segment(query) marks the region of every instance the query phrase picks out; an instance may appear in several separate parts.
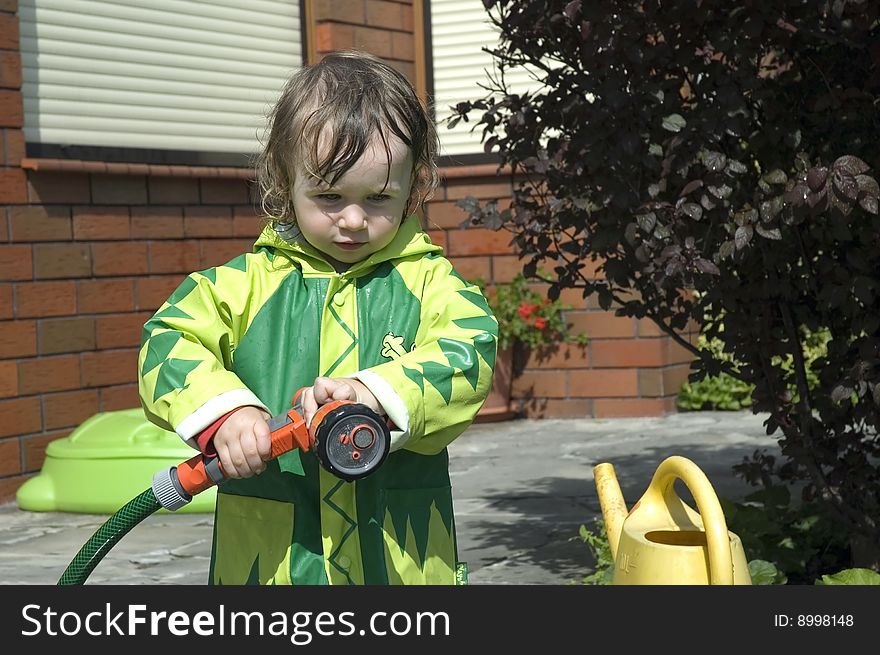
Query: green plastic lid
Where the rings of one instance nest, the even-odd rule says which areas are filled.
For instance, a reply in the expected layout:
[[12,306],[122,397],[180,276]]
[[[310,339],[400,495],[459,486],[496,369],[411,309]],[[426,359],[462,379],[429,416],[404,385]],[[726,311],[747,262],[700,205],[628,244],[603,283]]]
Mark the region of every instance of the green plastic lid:
[[[98,413],[86,420],[68,436],[49,443],[41,472],[19,488],[16,497],[19,508],[32,511],[54,511],[84,513],[111,514],[152,485],[152,474],[185,461],[197,453],[176,435],[149,422],[140,408]],[[217,489],[213,487],[193,497],[193,501],[176,512],[213,512]]]

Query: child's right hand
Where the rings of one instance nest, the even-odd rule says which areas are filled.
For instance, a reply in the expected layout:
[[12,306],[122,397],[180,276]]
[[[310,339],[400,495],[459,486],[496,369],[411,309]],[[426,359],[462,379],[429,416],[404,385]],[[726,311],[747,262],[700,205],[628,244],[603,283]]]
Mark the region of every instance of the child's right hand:
[[270,431],[267,420],[271,418],[270,414],[256,407],[242,407],[226,419],[213,437],[213,443],[221,462],[224,475],[229,478],[248,478],[265,470],[266,466],[265,460],[269,459],[271,455]]

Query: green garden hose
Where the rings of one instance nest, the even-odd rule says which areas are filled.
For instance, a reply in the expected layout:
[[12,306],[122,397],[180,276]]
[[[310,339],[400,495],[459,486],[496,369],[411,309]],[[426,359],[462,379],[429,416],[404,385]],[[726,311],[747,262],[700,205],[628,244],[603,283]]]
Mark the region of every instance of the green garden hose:
[[95,567],[122,537],[138,524],[161,507],[152,488],[148,488],[121,508],[106,521],[85,544],[71,562],[59,580],[57,585],[82,585]]
[[[384,460],[390,450],[390,432],[386,421],[367,406],[349,401],[334,401],[323,406],[313,419],[311,428],[306,426],[298,400],[303,389],[294,394],[292,410],[269,420],[272,459],[297,448],[306,451],[313,450],[323,467],[341,479],[350,481],[363,478],[377,468]],[[225,480],[219,458],[198,454],[186,461],[154,474],[152,486],[130,501],[110,517],[81,548],[58,581],[57,585],[82,585],[96,566],[121,538],[138,524],[161,508],[176,511],[191,501],[193,496]]]

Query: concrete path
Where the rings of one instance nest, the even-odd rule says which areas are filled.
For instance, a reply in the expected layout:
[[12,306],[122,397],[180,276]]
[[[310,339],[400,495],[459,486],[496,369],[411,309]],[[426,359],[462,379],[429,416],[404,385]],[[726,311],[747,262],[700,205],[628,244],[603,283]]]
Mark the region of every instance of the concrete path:
[[[474,425],[449,448],[460,558],[469,564],[471,584],[565,584],[579,581],[593,570],[589,549],[578,537],[579,526],[601,516],[591,470],[599,462],[612,462],[629,507],[641,496],[662,459],[675,454],[690,458],[705,472],[719,496],[738,501],[753,489],[734,476],[731,468],[760,448],[778,452],[775,438],[766,437],[762,417],[745,412],[701,412],[676,414],[661,418],[599,420],[595,419],[518,420]],[[98,564],[88,579],[88,584],[205,584],[211,545],[212,515],[159,513],[136,525]],[[14,502],[0,505],[0,584],[55,584],[77,552],[109,517],[96,515],[21,511]]]

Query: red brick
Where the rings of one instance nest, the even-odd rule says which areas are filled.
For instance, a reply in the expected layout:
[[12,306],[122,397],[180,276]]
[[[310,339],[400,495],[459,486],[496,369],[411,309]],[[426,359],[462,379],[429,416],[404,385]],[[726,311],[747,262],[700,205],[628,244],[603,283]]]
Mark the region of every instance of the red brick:
[[146,176],[102,174],[91,174],[91,188],[92,200],[93,204],[112,205],[142,205],[147,203],[147,189]]
[[[23,124],[23,114],[22,95],[20,91],[16,90],[0,90],[0,127],[21,128]],[[2,28],[0,28],[0,35],[2,35]]]
[[664,416],[667,412],[667,403],[662,399],[595,399],[594,404],[594,413],[596,418],[638,417]]
[[82,387],[104,386],[130,383],[136,380],[137,368],[137,349],[124,350],[102,351],[82,354]]
[[317,21],[342,21],[355,24],[364,24],[366,21],[364,10],[364,6],[362,2],[351,2],[351,0],[315,0],[314,5],[314,19]]
[[13,298],[12,285],[8,284],[0,284],[0,320],[12,318],[13,314]]
[[481,278],[484,282],[488,282],[491,276],[490,271],[490,258],[483,256],[477,256],[475,257],[454,257],[450,259],[456,271],[465,279],[471,281]]
[[664,395],[663,380],[663,370],[658,368],[651,368],[647,369],[638,369],[638,395],[642,397],[659,397]]
[[149,203],[153,205],[176,205],[195,204],[200,202],[198,180],[191,178],[169,177],[148,177]]
[[27,185],[25,173],[22,169],[14,168],[0,168],[0,204],[23,204],[27,202]]
[[39,397],[18,398],[7,400],[0,400],[0,437],[33,433],[41,430],[42,420]]
[[315,34],[316,48],[318,52],[323,53],[330,52],[335,50],[350,49],[355,46],[354,26],[342,25],[334,23],[324,23],[316,25],[315,30]]
[[395,32],[391,34],[392,46],[392,58],[400,60],[413,61],[415,57],[415,44],[413,35],[401,32]]
[[456,184],[448,184],[445,197],[449,200],[456,200],[471,196],[481,200],[509,198],[511,195],[511,186],[510,182],[498,182],[496,177],[491,180],[474,180],[470,181],[460,180],[456,180]]
[[184,233],[186,237],[197,237],[218,238],[229,237],[232,233],[232,216],[230,207],[187,207],[184,211]]
[[131,212],[131,231],[133,239],[180,239],[184,237],[182,209],[178,207],[162,207],[148,206],[146,207],[132,207]]
[[0,88],[5,88],[20,89],[22,82],[21,59],[18,52],[13,52],[7,51],[5,52],[0,52]]
[[589,347],[591,352],[591,363],[594,368],[620,368],[659,367],[668,363],[665,358],[665,348],[662,339],[621,339],[619,340],[591,340]]
[[49,394],[45,395],[43,401],[45,430],[70,427],[75,427],[98,411],[98,389],[80,390],[70,392]]
[[94,349],[96,344],[95,327],[95,320],[90,317],[73,317],[75,318],[51,319],[41,319],[38,324],[38,350],[41,355],[50,354],[79,352]]
[[94,267],[94,275],[101,276],[142,275],[148,272],[148,247],[146,243],[140,242],[129,242],[127,243],[93,243],[92,248]]
[[447,250],[447,243],[446,232],[443,230],[428,230],[427,233],[432,243],[439,246],[445,250]]
[[135,313],[104,316],[96,317],[97,348],[102,349],[132,347],[139,347],[144,324],[150,317],[151,313]]
[[0,362],[0,398],[6,398],[18,395],[18,370],[16,361],[4,360]]
[[198,268],[203,269],[222,265],[240,255],[251,251],[253,241],[249,239],[213,239],[200,241],[201,259],[201,263]]
[[21,394],[31,394],[80,388],[80,366],[79,357],[75,355],[65,355],[56,357],[43,357],[36,359],[23,360],[19,362],[19,385]]
[[586,399],[553,399],[537,398],[523,402],[523,412],[527,418],[582,418],[591,417],[593,413],[593,401]]
[[200,268],[199,241],[161,241],[149,242],[150,272],[154,274],[180,272],[187,273]]
[[561,344],[552,347],[533,349],[528,353],[528,358],[525,367],[529,369],[561,369],[584,368],[588,366],[588,361],[586,347],[572,344]]
[[615,316],[613,312],[593,311],[569,311],[564,315],[570,326],[571,333],[584,332],[590,338],[632,338],[635,332],[634,319],[630,317],[623,317]]
[[687,382],[690,371],[690,365],[684,366],[674,366],[663,369],[662,375],[664,395],[669,396],[677,396],[685,382]]
[[654,337],[665,336],[666,333],[661,330],[653,320],[646,318],[642,319],[637,320],[638,337]]
[[27,321],[0,321],[0,358],[7,358],[28,357],[36,354],[36,322],[31,320]]
[[29,202],[33,204],[88,204],[92,201],[88,174],[65,171],[31,171],[28,175],[28,194]]
[[22,442],[24,454],[24,468],[26,472],[39,471],[44,464],[46,451],[50,443],[68,436],[72,430],[59,430],[51,432],[22,437]]
[[[691,363],[697,356],[689,350],[672,339],[664,339],[664,344],[666,349],[665,354],[665,363],[672,364]],[[697,339],[696,334],[690,337],[691,343],[696,343]]]
[[0,49],[9,50],[19,50],[19,26],[17,17],[13,15],[0,15]]
[[34,475],[19,475],[21,476],[16,476],[0,479],[0,503],[7,502],[11,502],[15,500],[17,490],[29,479]]
[[104,412],[120,410],[140,407],[140,402],[137,383],[125,385],[105,387],[100,389],[100,411]]
[[72,222],[69,208],[54,206],[26,206],[22,207],[11,207],[10,212],[11,241],[22,241],[26,242],[39,241],[64,241],[72,238]]
[[37,244],[33,246],[34,268],[34,275],[36,279],[62,279],[90,277],[92,272],[90,248],[88,244],[72,243],[51,244]]
[[505,230],[498,231],[479,228],[464,230],[453,230],[448,232],[449,248],[449,254],[454,256],[473,255],[506,254],[514,252],[514,248],[511,244],[512,237],[510,233]]
[[92,314],[129,311],[134,309],[134,292],[135,280],[130,278],[122,279],[103,279],[78,281],[76,289],[77,304],[78,312],[82,314]]
[[15,315],[20,318],[70,315],[76,313],[75,281],[54,281],[52,282],[41,282],[21,283],[15,285]]
[[355,26],[353,36],[353,48],[365,51],[381,58],[387,59],[392,57],[391,36],[388,30],[357,26]]
[[5,438],[0,440],[0,476],[7,476],[22,473],[21,456],[21,451],[19,439],[15,438]]
[[514,255],[496,255],[491,257],[492,267],[492,275],[491,280],[495,283],[510,283],[518,274],[522,273],[525,261]]
[[469,218],[467,213],[453,202],[441,201],[432,201],[427,204],[427,214],[428,224],[432,227],[448,229],[459,229],[462,223]]
[[128,207],[74,207],[73,212],[73,222],[74,238],[78,240],[114,240],[129,239],[131,235],[129,212]]
[[249,206],[233,207],[233,236],[240,237],[245,237],[254,240],[259,236],[266,224],[265,218],[260,214],[256,213],[255,208]]
[[19,166],[22,158],[24,158],[26,152],[24,134],[22,130],[14,129],[7,129],[5,132],[6,152],[5,157],[5,163],[11,166]]
[[[399,30],[404,28],[403,18],[401,5],[395,2],[390,2],[383,0],[366,0],[366,24],[371,26]],[[349,22],[356,22],[352,20]]]
[[245,180],[238,179],[204,178],[200,180],[200,199],[202,204],[209,205],[222,204],[231,205],[247,203],[249,199],[249,192],[247,184]]
[[135,286],[136,309],[141,310],[153,311],[157,310],[183,281],[186,276],[178,275],[173,276],[147,277],[136,279]]
[[32,248],[30,245],[0,245],[0,279],[7,280],[29,280],[33,279],[33,271]]
[[512,397],[519,398],[545,397],[564,398],[568,395],[568,377],[565,371],[541,371],[527,370],[513,380],[511,393]]
[[626,397],[638,395],[638,383],[636,370],[631,369],[607,370],[584,369],[569,371],[569,397],[599,398],[612,397]]

